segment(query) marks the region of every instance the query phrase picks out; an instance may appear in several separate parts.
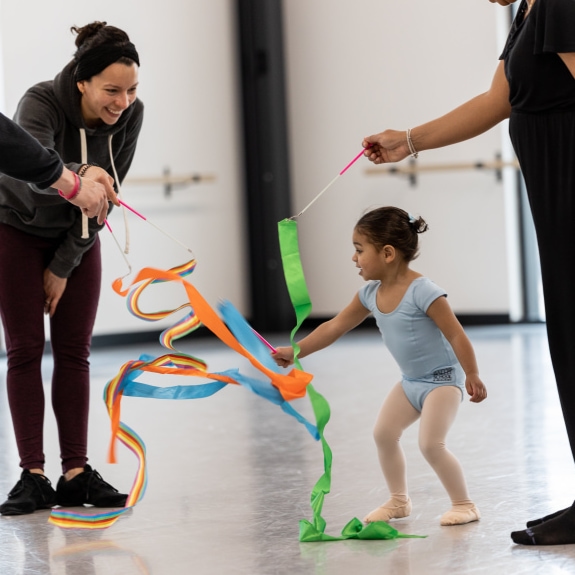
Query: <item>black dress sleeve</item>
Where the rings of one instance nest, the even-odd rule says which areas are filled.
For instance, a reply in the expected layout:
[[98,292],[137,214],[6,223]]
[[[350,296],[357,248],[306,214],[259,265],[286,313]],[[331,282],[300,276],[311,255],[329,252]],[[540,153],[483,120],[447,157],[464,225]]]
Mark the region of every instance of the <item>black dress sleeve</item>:
[[533,10],[536,21],[536,26],[534,50],[534,54],[551,53],[562,53],[575,52],[575,0],[536,0]]

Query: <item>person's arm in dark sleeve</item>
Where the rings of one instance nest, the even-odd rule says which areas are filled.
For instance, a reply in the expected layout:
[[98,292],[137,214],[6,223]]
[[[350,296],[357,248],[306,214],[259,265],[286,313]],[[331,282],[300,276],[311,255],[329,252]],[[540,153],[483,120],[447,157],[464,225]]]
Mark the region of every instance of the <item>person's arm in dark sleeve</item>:
[[40,187],[47,188],[62,176],[64,165],[56,151],[45,147],[35,138],[14,122],[0,113],[0,172],[16,179],[36,184]]

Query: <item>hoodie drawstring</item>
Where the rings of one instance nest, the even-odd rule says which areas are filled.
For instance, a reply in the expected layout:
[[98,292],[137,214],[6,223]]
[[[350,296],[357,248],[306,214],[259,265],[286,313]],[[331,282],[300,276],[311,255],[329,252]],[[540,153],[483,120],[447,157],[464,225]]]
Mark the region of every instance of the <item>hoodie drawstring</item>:
[[[87,142],[85,130],[86,129],[80,128],[81,144],[81,164],[88,164],[87,155]],[[88,219],[86,215],[82,213],[82,233],[81,237],[86,240],[89,236],[88,223]]]
[[[113,134],[109,134],[108,139],[108,147],[111,164],[114,176],[114,178],[119,198],[123,199],[119,180],[115,166],[112,147],[112,142]],[[87,140],[86,133],[84,128],[80,128],[81,146],[81,164],[88,164]],[[129,228],[126,210],[122,205],[125,229],[125,244],[124,253],[129,254],[130,241]],[[85,239],[89,237],[88,219],[86,215],[82,213],[82,238]]]
[[[108,140],[108,146],[110,159],[116,185],[118,195],[120,199],[123,199],[121,187],[115,166],[112,147],[112,142],[113,134],[110,134]],[[127,254],[129,253],[130,243],[130,239],[129,226],[127,216],[127,210],[123,205],[122,207],[125,229],[125,244],[124,253]]]

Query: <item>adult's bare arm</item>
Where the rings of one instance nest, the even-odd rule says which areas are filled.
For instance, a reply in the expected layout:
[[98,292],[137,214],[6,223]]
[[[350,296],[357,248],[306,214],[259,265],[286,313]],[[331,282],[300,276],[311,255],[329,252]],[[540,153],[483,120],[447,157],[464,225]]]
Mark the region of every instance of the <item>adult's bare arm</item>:
[[[489,90],[479,95],[437,119],[415,127],[411,131],[411,139],[414,147],[417,152],[429,149],[440,148],[470,139],[485,132],[503,120],[509,117],[511,109],[509,101],[509,87],[501,60],[496,70]],[[363,142],[364,147],[369,148],[365,153],[366,157],[376,164],[399,161],[410,155],[406,131],[388,130],[365,138]]]

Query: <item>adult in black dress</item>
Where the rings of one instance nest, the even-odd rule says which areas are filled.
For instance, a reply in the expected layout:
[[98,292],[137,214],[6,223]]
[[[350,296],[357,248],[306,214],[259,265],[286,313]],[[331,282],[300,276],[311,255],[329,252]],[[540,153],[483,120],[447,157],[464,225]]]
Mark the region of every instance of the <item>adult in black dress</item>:
[[[575,457],[575,275],[568,269],[575,261],[575,243],[571,237],[575,218],[575,0],[522,0],[518,10],[489,90],[439,118],[406,131],[388,130],[364,139],[365,156],[377,164],[398,161],[423,150],[438,148],[469,139],[486,131],[508,117],[510,136],[524,176],[536,230],[541,264],[549,345],[561,404],[572,452]],[[510,534],[514,542],[529,545],[575,544],[575,505],[527,523],[527,529]],[[511,4],[516,0],[488,0],[504,6]]]

